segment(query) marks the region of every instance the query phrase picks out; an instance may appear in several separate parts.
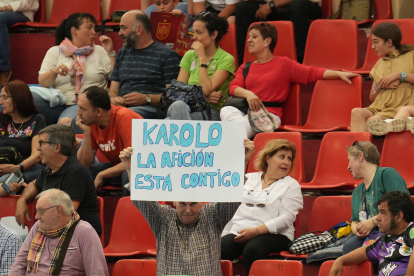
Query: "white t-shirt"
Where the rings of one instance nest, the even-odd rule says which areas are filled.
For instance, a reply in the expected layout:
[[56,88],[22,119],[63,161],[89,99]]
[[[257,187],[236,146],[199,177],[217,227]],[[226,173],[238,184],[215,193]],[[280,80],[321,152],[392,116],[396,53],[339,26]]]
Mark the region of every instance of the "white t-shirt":
[[32,21],[34,20],[34,15],[37,10],[38,10],[39,6],[39,0],[0,0],[0,6],[3,7],[9,5],[12,7],[14,12],[20,12],[22,13]]
[[[232,219],[228,222],[223,231],[222,237],[230,233],[237,235],[237,232],[246,228],[253,228],[265,224],[271,234],[281,234],[293,241],[295,229],[293,225],[299,210],[303,208],[303,198],[301,192],[301,186],[296,180],[289,176],[284,177],[266,188],[262,190],[261,178],[262,172],[245,174],[248,179],[244,187],[244,195],[242,204],[240,205]],[[266,203],[265,207],[261,208],[255,205],[262,203]],[[254,203],[254,207],[247,206],[246,203]]]
[[[110,59],[105,49],[101,46],[95,44],[95,49],[86,59],[86,69],[84,73],[84,83],[79,91],[78,96],[82,94],[85,89],[91,86],[96,86],[107,89],[108,81],[110,75],[112,71]],[[73,57],[67,57],[62,54],[58,46],[54,46],[48,50],[40,68],[39,75],[48,72],[53,69],[62,64],[65,64],[70,69],[73,61]],[[75,100],[76,86],[71,84],[71,75],[63,76],[58,75],[52,87],[61,91],[66,96],[67,100],[66,105],[73,105]]]
[[[214,10],[218,11],[222,11],[227,5],[239,3],[241,1],[239,0],[207,0],[207,1],[211,6]],[[206,0],[193,0],[193,2],[203,2]]]

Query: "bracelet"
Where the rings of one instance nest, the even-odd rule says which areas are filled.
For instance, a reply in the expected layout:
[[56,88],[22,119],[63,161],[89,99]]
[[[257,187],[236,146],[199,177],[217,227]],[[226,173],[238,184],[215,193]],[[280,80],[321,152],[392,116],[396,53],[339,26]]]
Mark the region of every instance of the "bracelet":
[[260,235],[257,227],[256,226],[255,230],[256,228],[257,236]]
[[116,51],[114,51],[110,54],[107,55],[110,57],[116,57],[117,55]]
[[373,222],[374,226],[377,226],[372,217],[371,220]]
[[24,167],[23,167],[22,163],[19,163],[21,173],[22,172],[24,171]]
[[[256,227],[256,230],[259,236],[260,235],[262,235],[262,230],[258,227]],[[259,233],[258,229],[259,231],[260,229],[260,234]]]

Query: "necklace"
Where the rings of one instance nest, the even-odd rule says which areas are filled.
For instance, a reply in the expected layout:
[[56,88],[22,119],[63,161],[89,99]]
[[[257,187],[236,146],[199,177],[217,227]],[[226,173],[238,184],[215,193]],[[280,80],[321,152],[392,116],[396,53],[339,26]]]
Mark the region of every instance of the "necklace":
[[21,129],[23,125],[27,120],[23,121],[18,129],[15,127],[13,120],[12,121],[12,125],[15,130],[16,128],[16,132],[17,132]]

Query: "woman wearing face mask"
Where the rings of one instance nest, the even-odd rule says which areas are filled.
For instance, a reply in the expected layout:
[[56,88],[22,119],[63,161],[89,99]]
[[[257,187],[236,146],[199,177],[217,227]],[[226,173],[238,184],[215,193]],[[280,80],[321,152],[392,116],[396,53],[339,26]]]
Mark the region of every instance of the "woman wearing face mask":
[[381,196],[390,191],[400,190],[409,193],[406,187],[406,183],[396,170],[392,168],[379,167],[380,159],[380,155],[375,145],[370,142],[364,141],[359,142],[355,141],[353,145],[347,149],[349,162],[348,169],[355,179],[361,179],[364,181],[356,187],[352,194],[352,211],[351,224],[352,232],[354,236],[348,239],[343,246],[343,253],[346,254],[362,246],[365,238],[374,230],[378,230],[376,217],[378,214],[378,209],[377,202]]
[[[62,105],[51,107],[51,101],[39,93],[33,93],[33,97],[37,108],[46,117],[47,125],[57,123],[59,119],[69,117],[72,121],[72,125],[77,133],[83,132],[75,125],[78,99],[85,89],[91,86],[98,86],[107,89],[108,79],[111,73],[116,56],[116,52],[114,52],[112,41],[109,37],[103,36],[100,39],[103,46],[94,45],[96,19],[91,14],[85,13],[76,13],[71,15],[60,24],[56,31],[56,45],[48,50],[41,66],[39,73],[39,82],[40,86],[47,88],[51,87],[59,90],[66,98],[66,102]],[[68,124],[66,120],[61,124]]]
[[[354,108],[351,115],[351,131],[363,132],[368,131],[374,135],[386,135],[389,131],[396,132],[404,130],[406,125],[404,113],[397,115],[397,110],[401,107],[409,105],[414,105],[414,45],[401,44],[402,34],[398,26],[390,22],[385,22],[376,26],[372,31],[372,49],[381,57],[370,72],[370,76],[373,82],[370,94],[370,100],[374,102],[367,108]],[[397,118],[394,120],[390,119]]]
[[[290,86],[292,82],[307,84],[322,79],[336,79],[340,78],[349,83],[352,82],[348,79],[358,75],[348,72],[334,71],[315,67],[302,65],[286,57],[274,56],[273,51],[276,46],[278,37],[276,28],[272,25],[265,22],[251,26],[249,30],[248,50],[257,60],[251,63],[248,75],[245,80],[243,75],[244,63],[238,70],[233,81],[230,85],[229,95],[234,95],[238,97],[246,98],[250,109],[255,112],[260,109],[260,104],[263,103],[275,119],[278,126],[281,124],[282,110],[282,104],[286,99],[290,90]],[[258,133],[250,126],[247,116],[241,111],[234,107],[226,106],[220,111],[220,117],[222,121],[237,121],[244,122],[246,127],[247,137],[251,137]]]
[[242,254],[245,261],[246,269],[246,275],[249,275],[250,268],[254,261],[264,259],[271,253],[288,250],[288,245],[293,238],[295,229],[293,225],[299,210],[303,208],[303,199],[300,184],[294,179],[288,175],[291,170],[296,154],[295,144],[283,139],[279,139],[268,142],[255,161],[255,165],[259,172],[246,174],[247,181],[244,186],[244,194],[242,203],[223,231],[221,245],[221,256],[223,260],[233,260]]

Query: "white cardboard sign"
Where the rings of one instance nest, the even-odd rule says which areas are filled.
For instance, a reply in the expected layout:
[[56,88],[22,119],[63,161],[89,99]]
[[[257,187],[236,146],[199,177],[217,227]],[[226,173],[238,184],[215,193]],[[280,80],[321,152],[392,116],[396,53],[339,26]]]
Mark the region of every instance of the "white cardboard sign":
[[206,121],[150,120],[134,119],[132,125],[132,146],[134,150],[131,159],[131,200],[158,201],[211,202],[237,202],[242,201],[244,181],[244,150],[243,139],[245,135],[244,123]]

